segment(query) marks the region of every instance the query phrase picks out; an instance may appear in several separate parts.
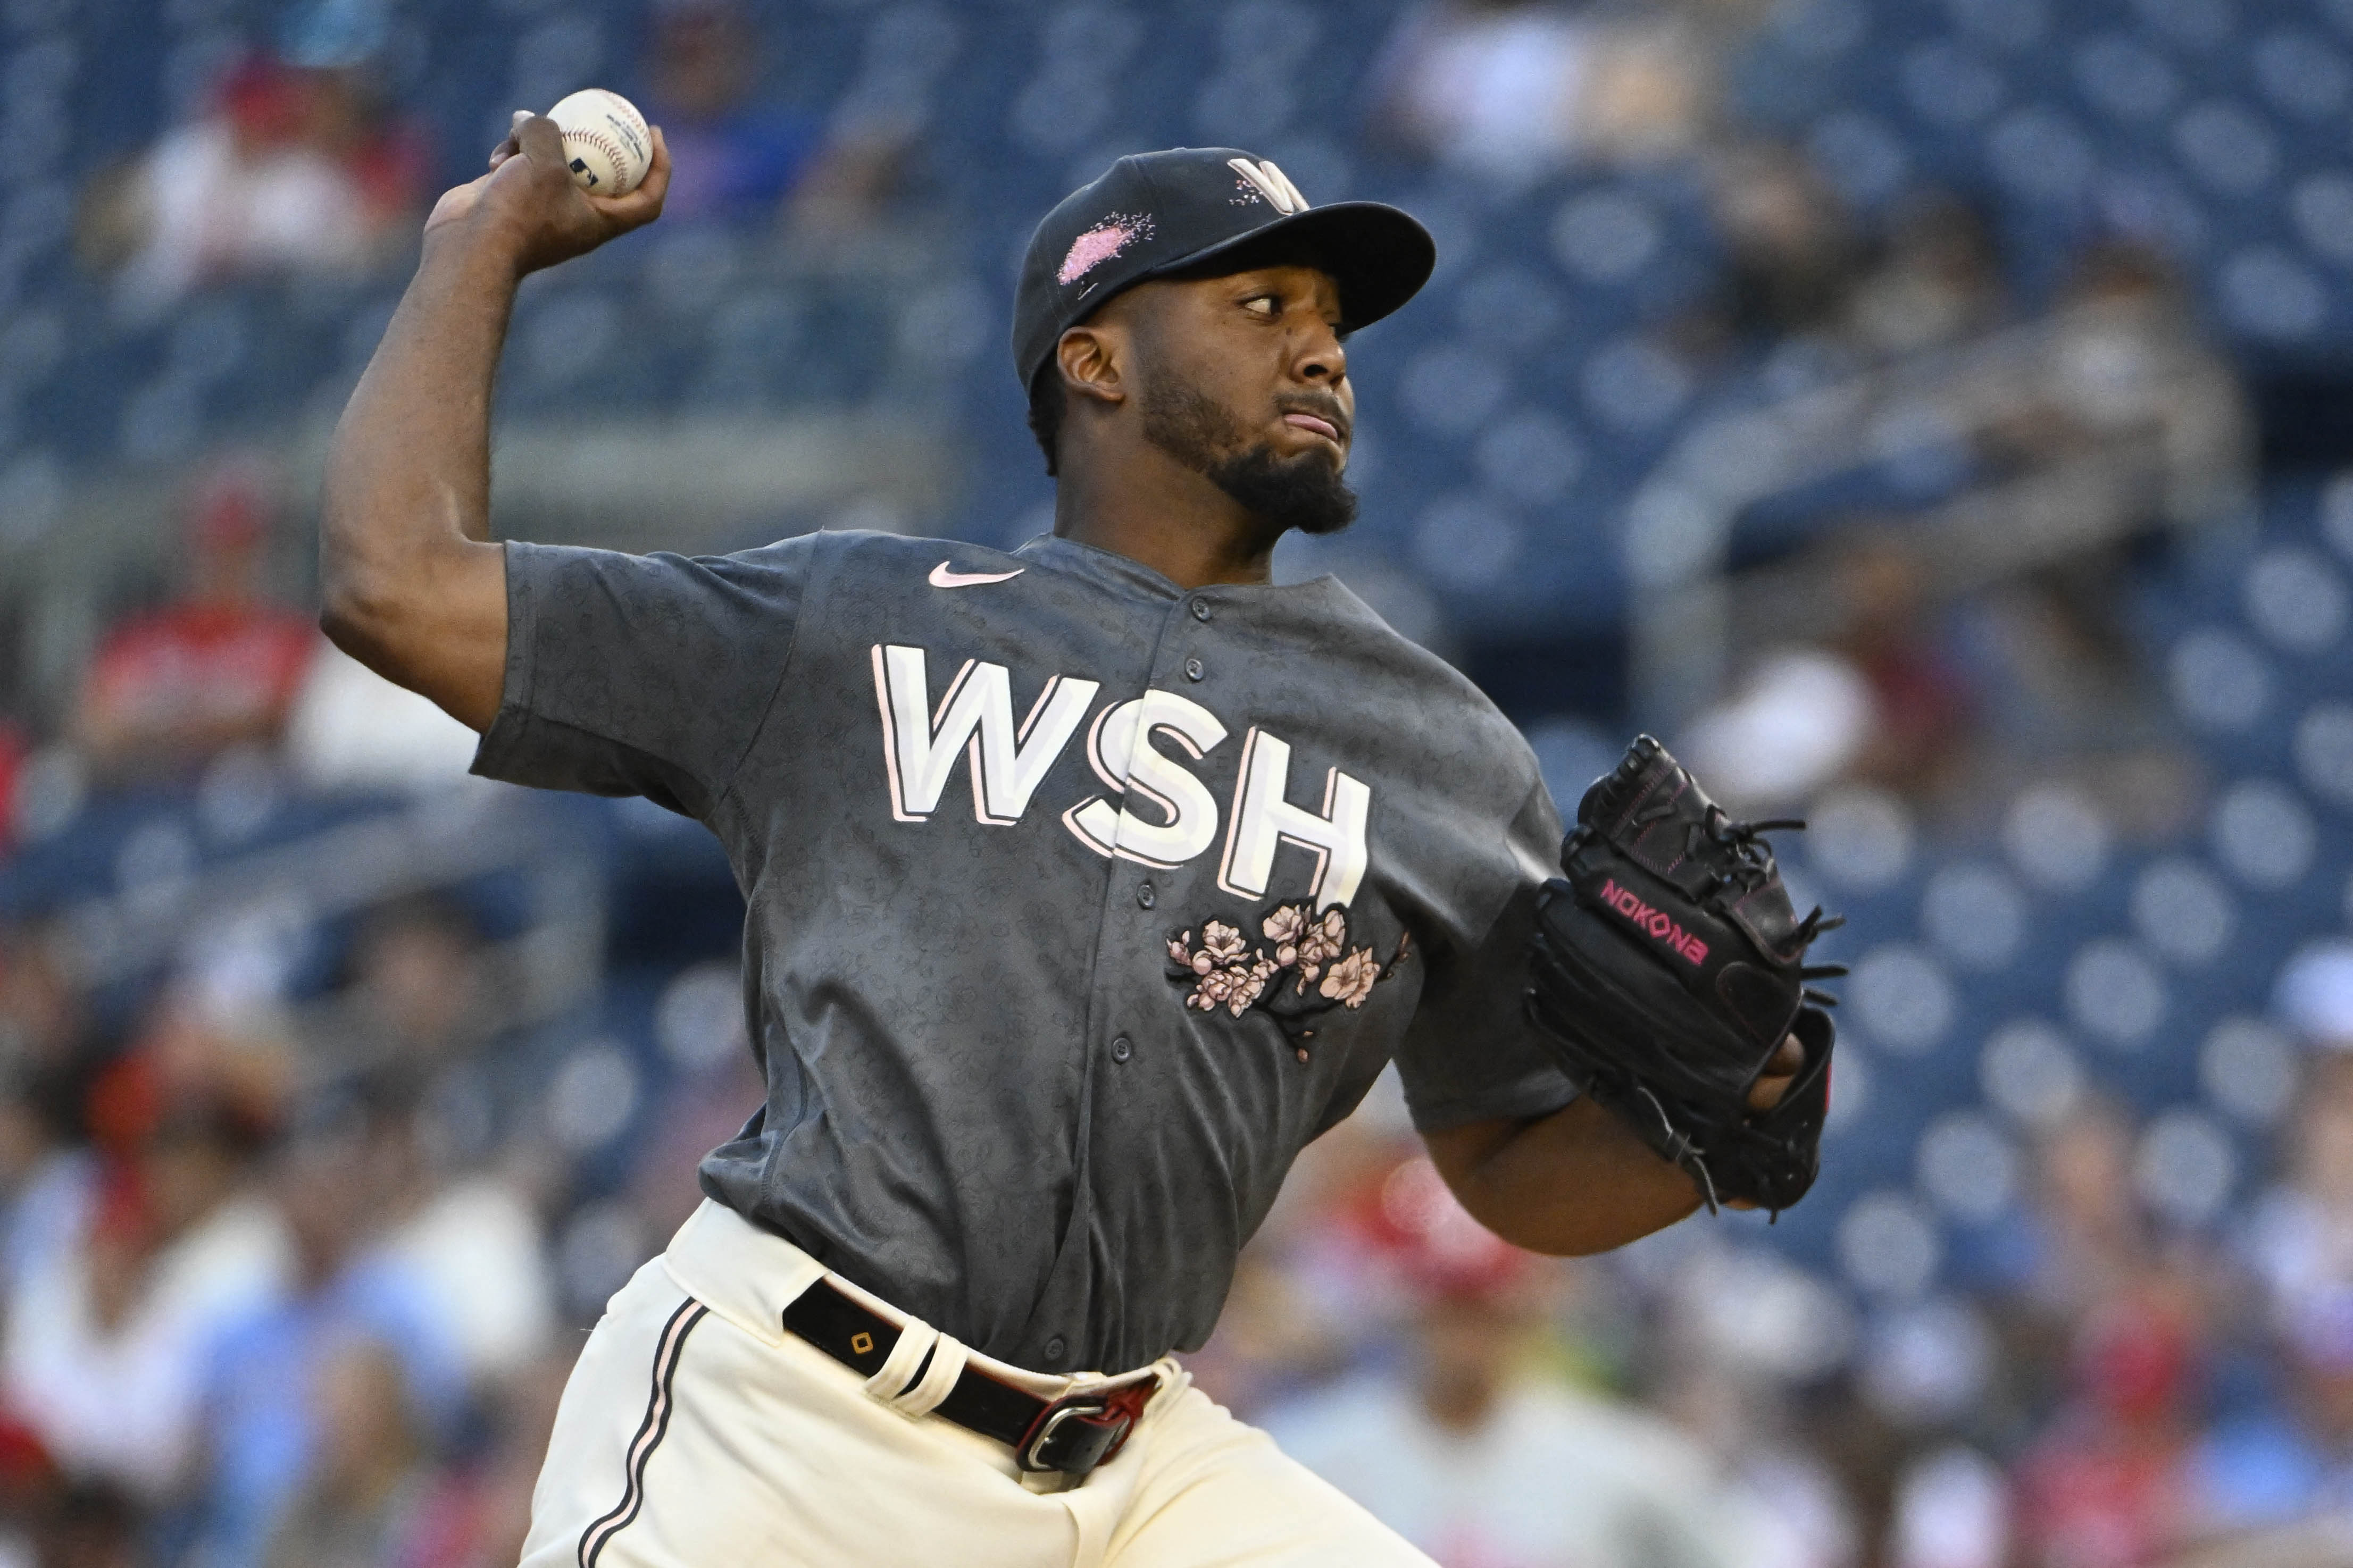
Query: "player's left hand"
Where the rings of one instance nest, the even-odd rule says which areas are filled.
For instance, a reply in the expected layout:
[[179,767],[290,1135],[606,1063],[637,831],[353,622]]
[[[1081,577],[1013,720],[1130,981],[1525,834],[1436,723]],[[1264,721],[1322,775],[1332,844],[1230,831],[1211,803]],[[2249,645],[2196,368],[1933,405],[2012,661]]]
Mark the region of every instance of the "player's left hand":
[[1760,1114],[1770,1110],[1778,1105],[1806,1063],[1805,1049],[1795,1035],[1787,1035],[1776,1053],[1767,1062],[1747,1094],[1746,1102],[1750,1110]]
[[[1806,1064],[1806,1055],[1803,1046],[1793,1034],[1787,1036],[1748,1091],[1746,1102],[1751,1111],[1760,1114],[1770,1110],[1778,1104]],[[1734,1200],[1726,1203],[1725,1207],[1742,1210],[1753,1210],[1759,1206],[1756,1202],[1746,1200]]]

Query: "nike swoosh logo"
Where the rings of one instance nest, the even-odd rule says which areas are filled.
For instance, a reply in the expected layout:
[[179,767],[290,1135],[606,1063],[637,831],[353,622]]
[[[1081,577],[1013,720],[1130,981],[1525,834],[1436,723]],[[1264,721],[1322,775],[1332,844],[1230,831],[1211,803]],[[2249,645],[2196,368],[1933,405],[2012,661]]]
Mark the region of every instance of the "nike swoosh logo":
[[928,582],[931,585],[941,588],[955,588],[1004,582],[1023,574],[1024,568],[1000,574],[963,574],[953,572],[947,561],[943,561],[929,573]]

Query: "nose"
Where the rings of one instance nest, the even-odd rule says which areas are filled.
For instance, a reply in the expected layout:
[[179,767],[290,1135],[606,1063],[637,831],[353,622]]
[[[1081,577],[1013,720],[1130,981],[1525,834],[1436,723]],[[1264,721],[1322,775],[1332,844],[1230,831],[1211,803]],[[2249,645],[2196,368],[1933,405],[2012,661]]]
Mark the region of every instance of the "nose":
[[1320,324],[1311,332],[1295,364],[1295,374],[1311,384],[1336,391],[1346,378],[1346,351],[1330,326]]

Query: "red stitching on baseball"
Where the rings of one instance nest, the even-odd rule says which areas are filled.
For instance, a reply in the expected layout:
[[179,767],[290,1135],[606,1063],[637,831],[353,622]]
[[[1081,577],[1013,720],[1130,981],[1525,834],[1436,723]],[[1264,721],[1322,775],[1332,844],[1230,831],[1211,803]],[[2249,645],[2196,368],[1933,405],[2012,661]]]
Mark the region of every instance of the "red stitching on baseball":
[[[617,178],[628,166],[626,153],[618,143],[599,131],[575,130],[563,132],[567,142],[576,140],[591,148],[603,152],[614,167]],[[627,189],[616,191],[614,195],[626,195],[635,188],[638,182],[633,180]]]

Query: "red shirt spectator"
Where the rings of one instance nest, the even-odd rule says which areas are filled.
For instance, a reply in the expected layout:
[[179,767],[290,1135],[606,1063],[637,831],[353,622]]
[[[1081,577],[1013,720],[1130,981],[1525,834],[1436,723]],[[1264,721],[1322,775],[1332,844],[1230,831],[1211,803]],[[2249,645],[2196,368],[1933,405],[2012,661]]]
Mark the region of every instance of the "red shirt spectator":
[[2188,1528],[2189,1401],[2197,1350],[2190,1326],[2161,1303],[2136,1301],[2117,1305],[2098,1315],[2084,1331],[2076,1353],[2077,1396],[2023,1459],[2019,1475],[2024,1561],[2031,1568],[2152,1568],[2180,1544]]
[[79,737],[97,772],[107,776],[185,774],[234,744],[273,744],[320,639],[311,617],[264,600],[259,581],[267,527],[263,500],[248,477],[216,479],[201,498],[187,535],[185,587],[176,602],[128,621],[105,637],[86,679],[79,719]]

